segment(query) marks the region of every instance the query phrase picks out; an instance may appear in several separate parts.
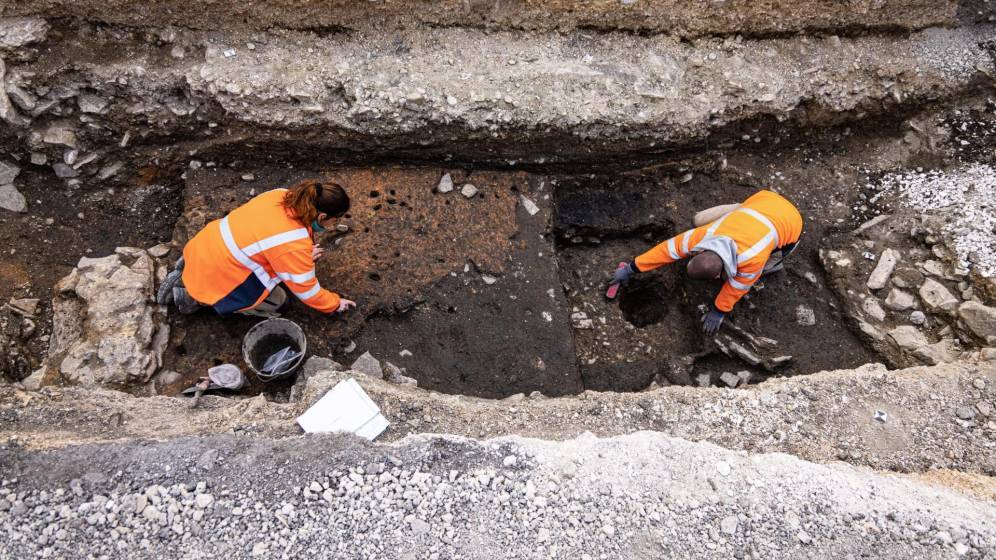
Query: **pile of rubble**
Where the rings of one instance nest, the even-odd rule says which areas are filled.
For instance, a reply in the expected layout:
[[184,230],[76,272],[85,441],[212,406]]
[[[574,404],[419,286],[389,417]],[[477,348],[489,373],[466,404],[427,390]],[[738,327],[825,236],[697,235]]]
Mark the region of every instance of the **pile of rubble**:
[[961,359],[996,359],[996,308],[987,306],[976,292],[970,280],[970,273],[942,238],[943,222],[938,216],[883,215],[869,221],[853,232],[830,237],[821,248],[820,257],[832,285],[856,327],[869,343],[895,367],[949,362]]
[[162,355],[169,338],[169,326],[166,321],[166,310],[154,303],[155,286],[166,274],[165,263],[160,259],[168,254],[169,246],[158,246],[149,250],[121,247],[114,254],[99,258],[82,258],[76,268],[56,285],[53,303],[53,323],[51,339],[44,365],[22,383],[31,389],[57,382],[75,384],[97,385],[123,389],[137,389],[148,383],[162,364]]

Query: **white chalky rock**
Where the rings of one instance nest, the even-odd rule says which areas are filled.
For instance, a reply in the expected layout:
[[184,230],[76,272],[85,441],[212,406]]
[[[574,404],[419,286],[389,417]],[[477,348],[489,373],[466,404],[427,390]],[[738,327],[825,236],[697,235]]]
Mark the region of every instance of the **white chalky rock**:
[[524,195],[520,195],[520,199],[523,206],[529,215],[533,215],[537,214],[540,210],[538,206],[531,200]]
[[871,290],[877,290],[883,288],[887,285],[892,274],[899,259],[899,255],[891,249],[886,249],[882,254],[875,268],[867,280],[867,287]]
[[461,189],[461,194],[468,199],[472,198],[478,194],[478,189],[472,184],[467,183]]
[[446,172],[442,177],[437,186],[436,189],[439,193],[448,193],[452,191],[454,187],[454,183],[450,174]]

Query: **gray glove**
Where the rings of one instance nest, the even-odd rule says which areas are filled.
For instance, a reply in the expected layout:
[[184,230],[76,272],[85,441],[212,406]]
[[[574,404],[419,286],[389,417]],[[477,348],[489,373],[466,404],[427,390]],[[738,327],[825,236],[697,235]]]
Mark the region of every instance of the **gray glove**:
[[703,329],[705,333],[711,336],[717,333],[725,317],[725,313],[719,311],[713,308],[703,317]]
[[634,264],[631,260],[629,263],[621,263],[619,267],[614,272],[610,283],[617,284],[624,284],[629,281],[632,276],[638,271],[635,268]]

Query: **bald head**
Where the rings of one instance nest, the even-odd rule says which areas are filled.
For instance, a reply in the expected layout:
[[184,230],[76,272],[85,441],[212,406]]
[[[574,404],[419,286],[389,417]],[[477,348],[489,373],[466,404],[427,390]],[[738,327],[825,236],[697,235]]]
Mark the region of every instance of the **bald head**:
[[689,260],[687,264],[687,272],[689,277],[702,280],[715,279],[719,278],[723,270],[723,263],[719,255],[711,251],[703,251]]

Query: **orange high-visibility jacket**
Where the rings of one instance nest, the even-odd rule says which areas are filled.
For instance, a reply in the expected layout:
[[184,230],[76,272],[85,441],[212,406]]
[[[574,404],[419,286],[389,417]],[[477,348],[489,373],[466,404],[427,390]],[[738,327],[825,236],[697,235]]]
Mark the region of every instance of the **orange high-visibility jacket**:
[[213,306],[218,312],[224,314],[256,307],[280,281],[304,303],[322,312],[334,312],[339,304],[339,296],[322,288],[316,278],[312,255],[313,243],[310,225],[304,225],[281,204],[287,189],[275,189],[259,195],[221,219],[211,222],[183,247],[185,266],[182,276],[183,285],[191,296],[200,303]]
[[641,271],[648,271],[704,251],[712,251],[719,255],[723,261],[727,279],[715,300],[716,309],[723,312],[730,312],[736,303],[758,279],[771,253],[776,249],[797,242],[801,236],[803,225],[802,216],[793,204],[783,197],[773,192],[765,190],[752,195],[736,210],[708,224],[684,232],[658,245],[635,259],[636,267]]

